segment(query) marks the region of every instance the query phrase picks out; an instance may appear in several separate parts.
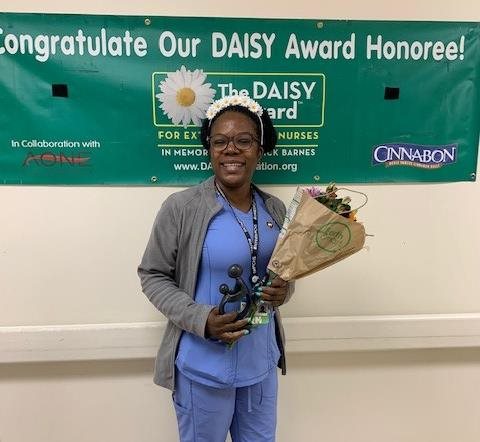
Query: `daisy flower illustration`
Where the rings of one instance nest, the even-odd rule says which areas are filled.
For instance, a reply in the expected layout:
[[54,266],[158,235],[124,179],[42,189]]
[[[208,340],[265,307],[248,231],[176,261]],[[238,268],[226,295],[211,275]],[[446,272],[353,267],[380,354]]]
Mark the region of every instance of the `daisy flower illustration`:
[[205,112],[213,100],[215,92],[210,83],[204,83],[206,76],[202,70],[197,69],[193,71],[187,70],[185,66],[181,66],[180,70],[167,74],[166,80],[161,81],[159,86],[162,93],[155,94],[161,104],[159,106],[175,125],[181,124],[185,127],[192,122],[197,126],[201,126],[201,121],[205,116]]

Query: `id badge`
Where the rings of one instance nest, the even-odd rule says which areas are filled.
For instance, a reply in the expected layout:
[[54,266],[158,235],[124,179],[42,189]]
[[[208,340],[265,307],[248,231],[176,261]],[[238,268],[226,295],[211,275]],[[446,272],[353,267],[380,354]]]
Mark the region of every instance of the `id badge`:
[[[257,304],[256,312],[250,317],[250,324],[254,327],[268,324],[270,320],[270,314],[272,310],[272,306],[262,301]],[[242,301],[241,306],[241,310],[245,306],[245,302]]]

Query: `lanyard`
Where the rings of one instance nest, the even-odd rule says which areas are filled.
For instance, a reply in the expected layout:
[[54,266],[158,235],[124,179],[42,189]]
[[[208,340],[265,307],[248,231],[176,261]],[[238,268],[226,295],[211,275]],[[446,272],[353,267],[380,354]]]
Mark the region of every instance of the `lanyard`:
[[253,240],[247,229],[243,222],[238,218],[235,212],[228,199],[224,193],[215,181],[215,186],[217,191],[228,204],[235,219],[241,228],[247,240],[249,246],[251,258],[251,277],[250,279],[253,284],[255,284],[259,281],[259,277],[257,273],[257,263],[259,240],[258,217],[257,205],[255,199],[252,188],[252,209],[253,231]]

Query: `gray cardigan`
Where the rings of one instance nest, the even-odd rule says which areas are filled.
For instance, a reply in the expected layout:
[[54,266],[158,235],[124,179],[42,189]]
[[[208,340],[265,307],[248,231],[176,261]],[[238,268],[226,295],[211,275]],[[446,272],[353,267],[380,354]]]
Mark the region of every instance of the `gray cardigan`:
[[[142,260],[138,268],[138,274],[140,278],[143,291],[153,305],[168,318],[168,321],[161,345],[158,351],[155,364],[154,383],[174,391],[175,359],[182,330],[204,337],[206,323],[209,313],[216,306],[199,304],[193,300],[197,278],[197,274],[204,240],[210,220],[220,211],[221,205],[217,202],[213,176],[201,184],[173,194],[166,199],[158,213]],[[278,225],[282,225],[285,214],[285,206],[279,199],[255,188],[264,201],[269,212]],[[276,336],[281,355],[279,363],[283,375],[286,371],[284,346],[285,340],[279,311],[276,308]],[[293,283],[289,287],[289,298],[293,290]]]

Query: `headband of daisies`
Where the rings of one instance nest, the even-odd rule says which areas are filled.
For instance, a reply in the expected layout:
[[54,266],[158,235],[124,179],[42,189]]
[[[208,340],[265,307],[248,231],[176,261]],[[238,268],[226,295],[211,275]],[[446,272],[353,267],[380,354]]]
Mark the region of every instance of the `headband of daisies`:
[[213,102],[209,107],[206,112],[206,116],[209,121],[209,127],[212,121],[219,112],[226,108],[234,106],[241,106],[247,109],[251,112],[257,115],[258,119],[259,119],[261,131],[260,144],[263,145],[263,140],[264,134],[263,123],[261,117],[263,113],[263,108],[254,100],[248,96],[230,95],[222,98]]

